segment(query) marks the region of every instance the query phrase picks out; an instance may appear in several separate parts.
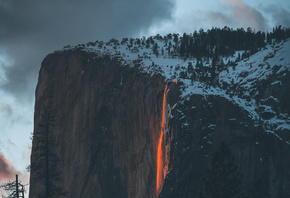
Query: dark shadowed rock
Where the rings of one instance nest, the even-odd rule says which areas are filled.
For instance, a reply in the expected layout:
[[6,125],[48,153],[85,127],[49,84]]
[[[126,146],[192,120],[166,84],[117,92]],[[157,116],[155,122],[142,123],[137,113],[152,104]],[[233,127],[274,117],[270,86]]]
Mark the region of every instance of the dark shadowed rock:
[[[249,197],[253,198],[258,197],[289,197],[290,191],[288,187],[290,183],[289,175],[290,157],[286,154],[290,152],[290,146],[271,133],[267,133],[259,126],[255,127],[247,112],[223,98],[219,96],[209,96],[193,95],[182,103],[178,105],[177,113],[171,121],[174,131],[174,138],[172,142],[174,151],[173,155],[172,168],[166,179],[161,193],[159,198],[192,197],[210,197],[206,186],[206,182],[207,175],[213,161],[213,153],[217,151],[222,144],[226,143],[234,157],[234,164],[241,175],[241,182],[236,197]],[[235,186],[227,186],[227,188],[232,188]]]
[[[138,198],[156,197],[156,152],[161,124],[163,94],[166,82],[162,75],[162,68],[152,62],[151,68],[153,72],[143,72],[138,61],[132,61],[126,65],[116,56],[92,53],[79,47],[56,52],[47,56],[42,63],[36,92],[35,115],[35,130],[43,121],[43,111],[48,107],[53,113],[56,123],[50,127],[51,139],[51,153],[59,159],[55,166],[60,179],[55,181],[55,185],[70,197],[121,197]],[[207,182],[219,179],[208,175],[224,163],[218,151],[224,144],[233,162],[225,163],[228,169],[235,167],[233,171],[224,171],[227,175],[233,172],[239,177],[238,184],[228,187],[236,190],[236,197],[290,198],[290,159],[289,130],[285,127],[267,125],[267,121],[280,116],[287,125],[290,104],[289,95],[290,78],[287,70],[278,74],[274,73],[261,80],[251,79],[253,84],[248,94],[244,94],[247,89],[234,81],[215,89],[210,84],[194,86],[195,80],[191,79],[191,85],[184,69],[184,78],[177,84],[168,82],[167,104],[168,118],[166,127],[168,134],[163,144],[170,145],[168,172],[159,198],[210,197],[208,186],[215,186]],[[30,197],[37,197],[43,193],[45,188],[43,179],[37,180],[42,170],[31,170]],[[37,150],[38,139],[34,138],[31,159],[32,166],[38,163]],[[179,96],[190,86],[199,91]],[[220,90],[219,94],[207,94],[207,90]],[[242,78],[248,76],[250,72],[244,72]],[[215,159],[219,159],[219,166],[215,166]],[[247,103],[237,103],[244,98]],[[233,177],[228,175],[224,178]]]
[[[53,150],[60,160],[57,166],[61,176],[61,181],[56,181],[58,187],[67,193],[68,197],[155,197],[155,149],[154,145],[160,128],[160,116],[162,105],[162,97],[164,86],[163,79],[159,74],[151,77],[139,72],[138,67],[121,66],[119,61],[108,56],[102,57],[78,50],[52,54],[46,57],[42,64],[39,76],[39,80],[36,92],[35,117],[35,129],[42,119],[41,114],[45,106],[53,110],[57,123],[51,130],[54,144]],[[36,197],[42,193],[43,185],[38,181],[33,180],[38,174],[32,171],[31,180],[30,197]],[[31,163],[37,163],[35,152],[35,140],[33,140]]]

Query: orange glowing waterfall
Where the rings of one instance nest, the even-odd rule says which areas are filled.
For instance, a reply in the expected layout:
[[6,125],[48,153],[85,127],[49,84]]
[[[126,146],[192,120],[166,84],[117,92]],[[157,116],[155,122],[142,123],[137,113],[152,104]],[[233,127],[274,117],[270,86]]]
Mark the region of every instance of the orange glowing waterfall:
[[158,197],[158,196],[161,191],[164,181],[165,176],[167,171],[165,173],[164,171],[163,152],[162,146],[163,142],[163,138],[165,131],[165,117],[166,113],[165,111],[166,99],[166,95],[168,87],[168,85],[167,83],[164,91],[163,100],[162,114],[161,129],[158,143],[157,152],[157,164],[156,183],[156,197]]

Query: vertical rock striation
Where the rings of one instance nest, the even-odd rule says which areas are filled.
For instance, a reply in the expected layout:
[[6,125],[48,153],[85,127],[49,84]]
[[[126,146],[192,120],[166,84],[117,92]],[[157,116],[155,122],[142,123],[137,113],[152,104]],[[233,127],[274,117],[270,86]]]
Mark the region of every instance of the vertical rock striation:
[[[162,109],[162,99],[164,87],[163,78],[159,75],[148,76],[140,72],[137,67],[121,66],[121,62],[108,56],[99,57],[92,53],[84,52],[80,50],[74,50],[55,53],[47,56],[42,63],[36,92],[35,115],[35,130],[42,119],[42,113],[45,107],[49,107],[54,113],[56,123],[50,130],[52,137],[53,145],[52,150],[59,160],[56,167],[62,180],[55,181],[58,187],[70,197],[155,197],[156,151],[154,146],[157,142]],[[38,173],[32,170],[31,177],[30,197],[36,197],[42,194],[44,187],[40,181],[35,179]],[[36,138],[33,142],[31,161],[32,165],[37,163]]]
[[[157,197],[161,198],[190,197],[212,197],[210,191],[208,181],[216,179],[217,183],[224,182],[217,176],[208,174],[215,168],[215,156],[222,144],[230,151],[228,157],[232,159],[229,168],[241,180],[226,189],[234,189],[236,197],[245,197],[286,198],[290,197],[290,157],[286,154],[290,152],[289,138],[289,91],[290,83],[288,69],[281,73],[276,72],[262,80],[252,79],[248,71],[243,73],[250,76],[246,81],[251,84],[250,88],[244,84],[234,84],[234,80],[223,82],[224,91],[211,85],[203,86],[201,82],[190,81],[185,74],[186,66],[180,74],[180,86],[172,82],[167,86],[162,75],[166,73],[174,75],[166,79],[175,79],[175,73],[180,67],[164,66],[160,67],[153,62],[146,52],[135,55],[135,50],[130,54],[133,58],[119,51],[116,56],[106,54],[119,47],[108,43],[104,46],[98,43],[103,50],[101,54],[86,51],[86,48],[71,48],[48,55],[42,63],[36,93],[34,134],[39,133],[38,128],[45,120],[44,112],[47,108],[51,111],[56,122],[49,127],[50,140],[50,152],[58,162],[53,166],[60,179],[53,181],[57,188],[66,193],[66,197],[120,197],[137,198]],[[32,168],[39,163],[38,150],[39,141],[34,136],[31,160],[32,170],[31,174],[30,197],[37,197],[43,194],[45,187],[42,174],[44,167],[37,170]],[[143,55],[145,63],[152,61],[152,65],[147,65],[147,74],[138,67]],[[124,65],[117,56],[128,58],[129,65]],[[171,59],[175,61],[184,61],[180,59]],[[162,149],[158,156],[158,147]],[[162,159],[160,163],[156,162],[158,158]],[[258,67],[252,72],[258,71]],[[106,51],[107,47],[112,49]],[[248,95],[243,93],[249,91]]]

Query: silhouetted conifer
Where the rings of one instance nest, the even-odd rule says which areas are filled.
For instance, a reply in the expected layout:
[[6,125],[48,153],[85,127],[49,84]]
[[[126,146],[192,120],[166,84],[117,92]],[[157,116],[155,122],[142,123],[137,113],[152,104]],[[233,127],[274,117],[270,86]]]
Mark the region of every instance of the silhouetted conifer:
[[55,127],[55,119],[54,114],[51,109],[45,107],[42,114],[40,123],[34,132],[33,138],[34,148],[34,158],[33,162],[30,167],[32,175],[35,175],[31,179],[41,184],[44,188],[43,195],[42,193],[41,197],[46,198],[50,198],[59,197],[66,194],[62,190],[57,187],[57,182],[59,182],[61,178],[59,173],[57,169],[57,165],[59,165],[60,161],[57,156],[54,149],[56,146],[52,134],[53,127]]

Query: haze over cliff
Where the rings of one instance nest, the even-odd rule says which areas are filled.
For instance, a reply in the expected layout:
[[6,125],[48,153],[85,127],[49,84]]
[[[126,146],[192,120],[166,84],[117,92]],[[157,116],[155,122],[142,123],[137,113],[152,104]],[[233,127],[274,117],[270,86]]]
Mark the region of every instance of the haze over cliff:
[[[111,40],[107,42],[98,41],[76,46],[67,46],[48,55],[42,63],[36,92],[34,138],[31,159],[32,170],[31,174],[30,197],[37,197],[52,192],[51,196],[90,197],[210,197],[214,194],[224,194],[230,197],[289,197],[290,171],[290,157],[286,156],[290,149],[289,140],[290,124],[289,91],[290,41],[285,38],[279,40],[271,39],[271,44],[260,43],[240,45],[229,44],[224,47],[220,44],[212,44],[196,46],[199,51],[195,51],[194,44],[202,40],[203,32],[197,34],[180,36],[175,34],[136,39]],[[259,34],[254,41],[261,41]],[[254,47],[250,49],[244,49],[246,45]],[[250,35],[257,35],[249,30]],[[223,167],[225,172],[218,172]],[[47,186],[51,189],[48,193]]]

